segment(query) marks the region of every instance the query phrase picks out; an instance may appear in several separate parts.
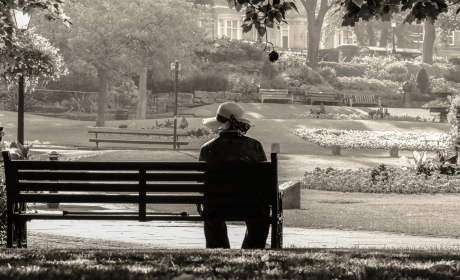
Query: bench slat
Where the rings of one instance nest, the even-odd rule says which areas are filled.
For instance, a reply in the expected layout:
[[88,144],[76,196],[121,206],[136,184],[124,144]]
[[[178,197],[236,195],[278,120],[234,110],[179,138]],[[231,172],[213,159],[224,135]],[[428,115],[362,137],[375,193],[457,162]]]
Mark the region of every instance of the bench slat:
[[46,172],[46,170],[69,170],[88,172],[86,171],[127,171],[134,170],[161,171],[222,171],[230,173],[233,172],[247,172],[247,170],[260,171],[266,170],[267,172],[271,172],[272,164],[269,162],[261,162],[257,163],[247,162],[165,162],[80,162],[70,161],[66,162],[54,161],[12,161],[8,164],[14,169],[23,170],[34,170],[42,172]]
[[[42,220],[139,220],[139,215],[133,215],[132,216],[126,215],[119,215],[117,216],[115,212],[114,215],[90,215],[92,214],[84,215],[74,215],[70,214],[66,215],[58,214],[19,214],[13,215],[17,218],[21,220],[29,220],[33,219]],[[219,221],[223,218],[215,217],[204,217],[197,215],[190,215],[185,217],[177,215],[154,215],[147,213],[145,220],[148,221]],[[252,217],[230,216],[226,216],[225,219],[227,221],[263,221],[272,222],[274,218],[268,217]]]
[[[218,188],[219,193],[234,194],[244,194],[267,193],[266,184],[265,183],[251,182],[247,182],[238,185],[226,184],[224,185],[216,183],[203,183],[159,184],[146,184],[146,192],[149,193],[159,192],[163,193],[194,192],[200,192],[213,193]],[[122,192],[137,193],[140,189],[138,184],[99,184],[89,183],[85,184],[77,183],[66,183],[22,183],[18,184],[17,190],[22,191],[57,191],[61,193],[64,192],[96,192],[117,193]]]
[[[140,199],[139,195],[119,195],[77,194],[22,194],[18,195],[12,195],[12,199],[18,202],[43,203],[123,203],[133,203],[138,204]],[[194,204],[201,203],[211,205],[229,205],[233,204],[248,205],[258,205],[262,203],[267,203],[268,199],[263,196],[251,196],[249,195],[244,197],[238,196],[227,196],[223,197],[196,195],[167,194],[169,195],[146,195],[146,203],[167,204]]]
[[[115,139],[95,138],[91,138],[90,137],[89,142],[93,142],[100,143],[98,142],[113,143],[123,143],[144,144],[150,144],[167,145],[171,145],[173,144],[173,140],[166,139],[152,140],[146,140],[126,139]],[[177,146],[178,145],[188,145],[189,143],[190,142],[184,141],[176,141]]]
[[[174,135],[174,131],[170,130],[163,130],[141,129],[143,130],[137,129],[130,129],[108,128],[89,128],[88,133],[114,134],[123,134],[144,135],[169,136],[173,136]],[[185,131],[176,131],[176,135],[179,136],[188,136],[188,133]]]

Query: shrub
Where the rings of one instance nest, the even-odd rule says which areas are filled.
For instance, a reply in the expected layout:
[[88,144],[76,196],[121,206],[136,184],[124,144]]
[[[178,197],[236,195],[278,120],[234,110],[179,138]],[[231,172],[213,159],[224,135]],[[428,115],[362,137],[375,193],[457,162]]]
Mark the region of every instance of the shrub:
[[401,85],[396,82],[385,80],[380,80],[371,78],[361,77],[338,77],[335,86],[344,93],[372,93],[377,97],[400,98],[401,94],[399,90]]
[[277,66],[279,71],[284,71],[291,68],[295,68],[299,67],[304,66],[307,64],[307,60],[306,53],[299,53],[287,52],[281,54],[278,61],[273,65]]
[[448,81],[458,83],[460,83],[460,66],[454,66],[449,68],[450,72],[446,75],[443,77]]
[[359,77],[364,76],[365,71],[364,67],[360,66],[360,65],[348,63],[341,63],[333,62],[323,61],[317,64],[322,68],[327,67],[334,69],[338,77]]
[[326,67],[319,69],[318,73],[329,83],[331,84],[335,84],[337,81],[337,75],[334,69],[329,67]]
[[[206,91],[226,91],[229,87],[229,82],[227,78],[224,74],[212,72],[207,72],[203,73],[196,73],[189,77],[185,79],[179,87],[180,91],[185,92],[192,92],[197,90]],[[173,91],[173,87],[168,91]]]
[[430,91],[430,87],[429,78],[425,69],[423,68],[421,68],[417,74],[416,79],[416,85],[417,87],[420,91],[420,93],[429,93]]
[[384,69],[387,71],[389,78],[389,80],[393,81],[402,82],[400,83],[407,81],[408,79],[409,73],[407,69],[407,68],[400,64],[396,63],[393,63],[389,65]]
[[460,57],[456,57],[458,58],[449,58],[448,62],[449,60],[449,64],[450,63],[454,65],[460,66]]
[[458,91],[460,88],[460,84],[455,83],[447,81],[443,78],[438,78],[431,76],[429,78],[429,84],[431,84],[431,92],[450,92],[454,93]]
[[286,77],[282,74],[280,74],[271,79],[267,78],[262,78],[260,85],[260,88],[269,89],[267,88],[278,89],[286,89],[288,86],[288,82],[286,81]]
[[322,79],[321,75],[317,72],[306,66],[302,66],[295,68],[291,68],[285,71],[285,73],[288,77],[292,79],[291,86],[299,86],[303,84],[320,84],[322,83]]
[[269,60],[265,60],[265,61],[262,68],[262,76],[270,78],[272,78],[278,75],[279,73],[279,72],[273,63],[269,62]]
[[257,86],[259,83],[260,78],[258,76],[254,75],[246,75],[238,73],[234,73],[229,75],[228,75],[227,79],[228,83],[228,89],[234,92],[237,92],[245,94],[252,92],[257,92]]
[[456,175],[452,176],[439,174],[439,171],[432,172],[433,176],[428,176],[424,173],[417,174],[416,172],[404,171],[400,169],[390,168],[381,165],[377,168],[370,168],[355,170],[348,169],[344,170],[334,170],[327,172],[324,170],[317,168],[313,171],[305,172],[305,176],[303,182],[303,188],[332,191],[348,192],[381,193],[417,194],[426,193],[434,194],[439,193],[460,193],[460,176]]

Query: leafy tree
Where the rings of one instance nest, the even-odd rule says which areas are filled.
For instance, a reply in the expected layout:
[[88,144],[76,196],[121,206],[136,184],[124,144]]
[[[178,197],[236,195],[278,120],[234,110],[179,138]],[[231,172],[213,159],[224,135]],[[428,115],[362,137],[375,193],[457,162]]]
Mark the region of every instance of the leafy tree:
[[[37,84],[40,78],[43,80],[58,80],[62,74],[66,75],[67,71],[64,66],[64,62],[62,57],[59,53],[57,48],[53,47],[45,38],[35,33],[34,28],[21,33],[17,33],[13,35],[13,48],[5,50],[4,54],[8,59],[8,66],[3,73],[3,77],[9,85],[16,85],[23,77],[26,87],[31,91]],[[16,51],[21,53],[22,58],[14,58]]]
[[440,38],[442,48],[446,48],[448,45],[448,40],[453,31],[460,30],[460,17],[455,11],[460,8],[460,1],[454,5],[445,13],[439,15],[435,25],[436,31]]
[[[197,4],[206,4],[210,1],[201,1],[191,0],[187,1],[179,0],[169,0],[163,3],[157,1],[145,0],[137,0],[129,4],[126,11],[132,15],[131,22],[132,26],[131,31],[126,36],[130,41],[129,45],[134,52],[134,56],[131,58],[133,62],[133,70],[139,73],[140,78],[139,85],[139,98],[137,114],[137,119],[145,119],[147,104],[147,78],[148,68],[155,79],[164,79],[174,72],[170,72],[170,63],[179,60],[181,67],[181,73],[194,72],[198,69],[193,62],[196,60],[195,49],[199,48],[205,35],[204,30],[198,27],[198,23],[199,8]],[[179,27],[181,28],[171,28],[171,26]]]
[[[170,63],[176,59],[181,61],[183,72],[194,71],[193,61],[195,45],[201,41],[202,36],[194,16],[195,5],[186,1],[176,0],[160,1],[138,0],[127,1],[123,0],[81,0],[65,6],[73,20],[72,29],[64,31],[62,26],[56,25],[46,30],[52,41],[62,49],[67,61],[72,64],[80,60],[93,69],[99,80],[99,84],[97,126],[105,126],[105,108],[109,83],[115,77],[130,75],[134,73],[141,74],[142,78],[140,85],[138,118],[145,118],[146,98],[146,69],[149,69],[153,76],[158,79],[167,77],[171,75],[169,68]],[[43,26],[43,22],[36,22],[37,25]],[[170,28],[176,26],[181,28]]]
[[64,13],[61,0],[21,0],[17,1],[9,0],[2,0],[0,3],[0,37],[4,44],[4,49],[9,50],[0,55],[0,62],[6,62],[15,65],[15,63],[11,63],[13,59],[17,61],[25,59],[22,50],[15,42],[16,34],[22,32],[17,32],[13,17],[14,13],[13,10],[23,11],[25,13],[31,13],[36,10],[46,10],[45,16],[48,21],[54,21],[57,19],[63,22],[67,27],[71,23],[69,18]]

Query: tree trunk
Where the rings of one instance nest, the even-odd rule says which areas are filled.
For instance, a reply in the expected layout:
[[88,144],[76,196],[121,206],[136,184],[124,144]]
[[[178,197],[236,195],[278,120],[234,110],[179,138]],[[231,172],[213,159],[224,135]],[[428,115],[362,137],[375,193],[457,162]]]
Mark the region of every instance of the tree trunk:
[[99,86],[98,103],[97,119],[96,122],[96,126],[100,127],[104,127],[105,125],[105,108],[107,96],[107,86],[108,70],[100,67],[98,69]]
[[435,32],[435,28],[433,22],[428,18],[427,18],[424,23],[424,31],[423,52],[423,62],[431,65],[433,62],[433,52],[434,42],[436,37]]
[[312,69],[316,69],[318,66],[318,57],[319,51],[320,37],[321,25],[319,28],[316,26],[312,26],[310,23],[308,26],[308,49],[307,54],[308,66],[312,68]]
[[357,41],[359,46],[363,46],[367,44],[364,41],[363,36],[361,30],[362,25],[357,25],[360,23],[357,23],[353,29],[354,33],[356,36]]
[[137,115],[136,119],[141,120],[146,119],[147,99],[147,92],[146,88],[147,84],[147,68],[143,67],[140,74],[139,85],[139,93],[138,100]]
[[375,46],[375,38],[374,25],[369,22],[367,22],[366,27],[367,34],[368,38],[368,45],[371,46]]
[[390,32],[389,29],[391,27],[390,22],[383,22],[382,24],[381,37],[380,35],[379,47],[387,47],[388,40]]
[[321,35],[321,28],[323,24],[327,11],[333,6],[328,4],[328,0],[320,0],[320,5],[317,11],[317,0],[301,0],[307,14],[308,30],[308,48],[307,52],[308,66],[315,70],[318,66],[318,54]]

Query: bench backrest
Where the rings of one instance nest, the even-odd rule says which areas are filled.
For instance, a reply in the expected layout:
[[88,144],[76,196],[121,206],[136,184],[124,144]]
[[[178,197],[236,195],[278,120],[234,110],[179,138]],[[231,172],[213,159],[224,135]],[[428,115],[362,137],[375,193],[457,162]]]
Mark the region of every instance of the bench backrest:
[[[208,163],[204,162],[83,162],[61,161],[12,161],[8,151],[3,151],[8,199],[8,203],[16,202],[93,203],[134,203],[139,204],[139,218],[145,217],[145,204],[193,204],[202,203],[210,205],[271,205],[276,207],[278,191],[277,164],[277,153],[271,153],[271,162],[261,162],[257,163],[243,162]],[[42,193],[57,190],[58,194]]]
[[353,98],[354,98],[354,102],[359,103],[374,103],[375,101],[374,95],[354,95]]
[[[158,130],[150,129],[136,129],[114,128],[103,128],[93,127],[95,128],[90,128],[88,129],[88,133],[92,133],[113,134],[123,134],[144,135],[154,135],[171,136],[175,135],[173,130],[164,130],[156,129]],[[181,136],[188,136],[188,132],[184,131],[176,131],[176,135]]]
[[288,90],[286,89],[259,89],[259,93],[261,94],[278,95],[286,95],[288,94]]
[[310,97],[322,97],[331,98],[335,98],[337,97],[336,93],[329,93],[323,92],[319,92],[317,93],[308,93],[307,96]]

